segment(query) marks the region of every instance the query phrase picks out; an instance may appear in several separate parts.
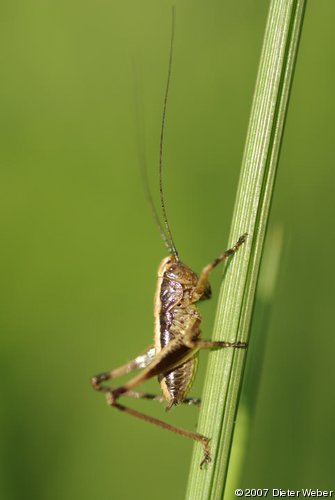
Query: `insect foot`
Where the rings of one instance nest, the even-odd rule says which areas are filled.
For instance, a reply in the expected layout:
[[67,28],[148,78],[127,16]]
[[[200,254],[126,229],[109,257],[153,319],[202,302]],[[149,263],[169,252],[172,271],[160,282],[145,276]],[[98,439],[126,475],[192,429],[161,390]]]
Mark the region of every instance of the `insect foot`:
[[116,399],[114,395],[112,390],[111,390],[106,393],[106,400],[108,405],[110,406],[114,406],[115,404]]
[[232,347],[236,348],[247,349],[248,345],[247,342],[244,342],[238,341],[234,343],[233,342]]
[[248,233],[245,233],[241,236],[240,236],[236,244],[235,243],[235,247],[237,247],[237,248],[243,244],[246,240],[248,236]]
[[237,252],[240,247],[244,244],[248,236],[248,233],[244,233],[244,234],[240,236],[236,243],[229,249],[225,252],[224,256],[227,257]]
[[204,455],[203,454],[203,459],[200,464],[200,469],[203,470],[211,461],[210,451],[209,446],[209,439],[205,437],[202,438],[203,451]]
[[100,374],[91,378],[91,384],[93,389],[98,391],[102,390],[101,386],[100,384],[107,379],[105,375],[106,374]]

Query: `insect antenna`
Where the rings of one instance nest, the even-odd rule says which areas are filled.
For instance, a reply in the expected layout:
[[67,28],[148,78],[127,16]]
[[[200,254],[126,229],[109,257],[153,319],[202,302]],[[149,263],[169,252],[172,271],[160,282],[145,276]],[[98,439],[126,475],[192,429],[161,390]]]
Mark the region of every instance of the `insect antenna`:
[[[164,225],[163,226],[154,203],[149,184],[146,157],[143,147],[144,141],[144,125],[140,126],[138,130],[138,148],[140,159],[140,171],[145,191],[146,197],[162,239],[170,254],[175,256],[176,261],[179,261],[178,253],[173,240],[167,217],[165,205],[162,178],[164,132],[165,130],[165,120],[171,74],[174,37],[175,13],[175,8],[172,6],[172,22],[171,35],[170,50],[167,80],[165,91],[163,108],[161,125],[160,138],[159,167],[159,184],[160,200]],[[140,112],[139,92],[137,88],[135,88],[135,99],[136,103],[135,107],[137,116],[137,123],[141,122],[140,118],[144,114]],[[137,68],[134,66],[135,77],[137,73]]]
[[141,80],[139,73],[139,70],[134,59],[133,63],[134,81],[138,82],[134,87],[135,106],[137,129],[137,146],[139,158],[140,174],[141,176],[146,198],[162,239],[170,254],[174,254],[162,224],[154,203],[150,188],[148,176],[146,155],[144,146],[145,142],[145,136],[144,131],[145,129],[143,121],[143,111],[140,96],[144,95],[139,88]]
[[168,237],[165,232],[164,228],[162,225],[154,203],[150,189],[149,185],[147,169],[146,168],[146,163],[143,155],[142,154],[141,167],[141,172],[142,180],[144,185],[146,197],[153,215],[156,224],[160,233],[162,239],[170,254],[175,254],[171,245]]
[[163,165],[163,149],[164,141],[165,123],[166,113],[170,83],[172,68],[174,42],[175,20],[175,9],[173,6],[172,9],[171,38],[170,45],[170,51],[168,69],[167,79],[165,91],[161,125],[160,140],[159,167],[159,181],[160,199],[163,218],[164,223],[168,242],[169,249],[173,254],[176,260],[179,261],[178,253],[174,243],[170,227],[168,222],[164,198],[162,175]]

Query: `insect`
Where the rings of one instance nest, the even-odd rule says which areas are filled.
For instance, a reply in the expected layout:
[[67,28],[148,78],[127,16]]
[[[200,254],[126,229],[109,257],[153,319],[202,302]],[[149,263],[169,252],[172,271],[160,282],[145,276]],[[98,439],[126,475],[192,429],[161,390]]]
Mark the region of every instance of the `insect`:
[[[173,10],[170,53],[161,126],[159,171],[160,199],[164,225],[162,225],[155,207],[146,181],[148,199],[164,242],[169,252],[169,256],[163,259],[159,265],[154,303],[154,343],[136,358],[117,368],[94,376],[91,380],[92,387],[96,390],[105,393],[108,405],[128,414],[199,442],[203,448],[203,458],[200,467],[210,462],[209,440],[206,436],[179,428],[123,405],[119,401],[120,396],[149,399],[166,402],[167,409],[180,404],[200,405],[200,399],[186,397],[190,388],[196,372],[198,351],[202,349],[223,348],[245,348],[247,344],[240,342],[212,341],[202,340],[200,336],[201,316],[196,306],[197,302],[211,297],[211,289],[208,279],[209,274],[215,267],[237,251],[245,241],[247,234],[242,235],[234,245],[204,267],[198,275],[180,260],[171,232],[166,212],[163,190],[162,175],[162,163],[166,110],[171,74],[174,34],[174,12]],[[157,375],[163,395],[154,395],[134,390],[138,385]],[[143,370],[121,386],[114,388],[108,386],[103,383],[139,369]]]

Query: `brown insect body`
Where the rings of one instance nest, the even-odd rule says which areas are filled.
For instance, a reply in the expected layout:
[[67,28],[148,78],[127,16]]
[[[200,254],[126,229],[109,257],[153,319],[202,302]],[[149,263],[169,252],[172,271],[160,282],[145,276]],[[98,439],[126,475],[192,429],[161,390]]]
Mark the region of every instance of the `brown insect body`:
[[[227,258],[236,252],[245,241],[247,234],[243,234],[234,245],[203,268],[199,276],[187,266],[180,262],[177,255],[171,255],[162,260],[158,270],[158,278],[155,297],[154,310],[155,325],[154,346],[150,346],[146,351],[127,363],[113,370],[101,373],[91,379],[92,386],[95,390],[105,392],[109,405],[128,414],[202,443],[204,456],[200,466],[210,462],[210,453],[208,443],[208,438],[198,433],[189,431],[176,427],[123,405],[118,402],[119,397],[123,395],[136,398],[143,398],[161,401],[166,400],[168,409],[180,403],[199,404],[199,399],[185,397],[194,379],[197,363],[197,353],[198,349],[225,348],[246,348],[246,343],[236,342],[201,340],[200,335],[201,316],[194,303],[210,297],[211,293],[208,277],[210,271]],[[163,393],[163,397],[141,392],[133,391],[137,386],[153,376],[157,376]],[[138,369],[143,369],[140,373],[122,385],[114,389],[103,384],[107,380],[113,379]]]
[[191,386],[195,376],[198,362],[197,354],[198,348],[185,346],[185,333],[192,332],[192,340],[196,340],[200,334],[200,325],[202,318],[194,303],[201,299],[196,292],[198,276],[187,266],[176,260],[172,255],[161,261],[158,271],[158,279],[155,297],[154,311],[155,323],[155,334],[154,338],[156,354],[170,345],[172,340],[177,348],[171,359],[175,358],[176,367],[161,374],[158,378],[164,396],[169,408],[182,402],[185,398]]

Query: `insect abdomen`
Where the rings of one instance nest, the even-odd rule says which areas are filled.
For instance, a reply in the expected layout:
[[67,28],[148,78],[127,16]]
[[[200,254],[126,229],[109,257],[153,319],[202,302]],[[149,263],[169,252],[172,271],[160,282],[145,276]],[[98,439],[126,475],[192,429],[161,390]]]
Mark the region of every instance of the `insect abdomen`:
[[174,370],[165,375],[159,376],[159,381],[164,395],[168,403],[168,407],[172,407],[173,405],[177,405],[184,400],[193,383],[196,372],[198,361],[197,352],[193,357]]
[[201,318],[199,313],[191,303],[190,294],[197,281],[197,276],[186,266],[180,263],[175,263],[168,259],[163,259],[158,274],[159,278],[156,295],[155,306],[156,325],[155,332],[155,342],[156,352],[160,352],[164,348],[172,350],[176,349],[176,368],[159,376],[159,380],[163,394],[168,403],[168,407],[178,404],[185,398],[192,384],[196,371],[197,364],[196,351],[186,346],[183,342],[183,335],[192,328],[192,336],[198,336]]

